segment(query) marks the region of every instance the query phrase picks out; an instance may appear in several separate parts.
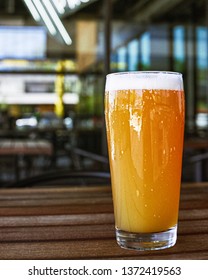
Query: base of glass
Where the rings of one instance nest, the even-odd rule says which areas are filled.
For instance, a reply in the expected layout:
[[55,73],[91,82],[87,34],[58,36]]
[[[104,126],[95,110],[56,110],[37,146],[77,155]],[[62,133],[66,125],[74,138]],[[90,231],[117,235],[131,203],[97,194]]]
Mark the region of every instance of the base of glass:
[[165,231],[153,233],[133,233],[124,231],[117,229],[116,230],[116,236],[117,242],[122,248],[142,251],[147,250],[156,250],[165,249],[174,246],[176,242],[177,236],[177,225]]

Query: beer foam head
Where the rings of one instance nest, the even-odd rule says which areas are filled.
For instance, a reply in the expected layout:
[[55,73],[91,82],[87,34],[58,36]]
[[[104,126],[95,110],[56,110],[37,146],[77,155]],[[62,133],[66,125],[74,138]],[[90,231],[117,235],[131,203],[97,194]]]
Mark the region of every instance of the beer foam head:
[[154,71],[146,72],[142,72],[137,71],[139,72],[126,72],[114,73],[107,75],[106,81],[106,85],[105,89],[106,91],[119,90],[139,90],[143,89],[152,90],[183,90],[183,83],[182,76],[180,73],[170,72],[158,72]]

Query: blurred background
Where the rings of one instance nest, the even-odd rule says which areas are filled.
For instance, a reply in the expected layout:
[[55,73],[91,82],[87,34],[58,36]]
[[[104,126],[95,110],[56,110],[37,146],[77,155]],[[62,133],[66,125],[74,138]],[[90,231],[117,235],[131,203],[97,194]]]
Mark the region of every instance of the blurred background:
[[63,169],[74,170],[109,170],[104,122],[103,103],[105,77],[107,73],[121,71],[156,70],[177,71],[183,73],[186,101],[186,117],[184,157],[182,181],[204,181],[208,179],[208,36],[208,0],[127,0],[0,0],[0,185],[52,170],[56,172]]

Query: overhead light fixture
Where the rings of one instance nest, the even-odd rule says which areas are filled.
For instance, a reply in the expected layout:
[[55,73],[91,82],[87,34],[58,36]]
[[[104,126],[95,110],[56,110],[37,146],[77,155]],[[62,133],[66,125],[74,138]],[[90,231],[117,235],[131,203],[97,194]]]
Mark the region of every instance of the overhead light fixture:
[[33,3],[32,0],[24,0],[24,1],[32,15],[35,21],[40,21],[41,17],[40,19],[40,16]]
[[33,3],[41,16],[41,17],[45,24],[51,34],[52,35],[54,36],[57,32],[55,27],[47,13],[45,9],[40,1],[41,0],[33,0]]
[[56,1],[58,0],[52,0],[53,2],[54,7],[55,7],[59,14],[64,14],[65,12],[66,0],[58,1],[60,0]]
[[45,0],[41,2],[43,2],[46,8],[48,13],[56,26],[65,43],[68,45],[69,45],[73,42],[72,41],[69,35],[61,21],[58,15],[52,5],[50,1],[49,0]]
[[82,3],[86,3],[90,1],[91,0],[67,0],[68,6],[70,9],[74,9],[76,6],[80,6]]

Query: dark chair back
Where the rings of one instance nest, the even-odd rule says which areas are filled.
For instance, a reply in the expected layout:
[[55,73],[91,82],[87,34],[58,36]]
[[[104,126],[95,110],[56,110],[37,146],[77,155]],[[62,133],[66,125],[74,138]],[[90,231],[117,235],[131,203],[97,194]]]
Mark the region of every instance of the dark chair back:
[[8,188],[20,188],[38,186],[61,186],[59,185],[67,186],[74,185],[72,186],[87,185],[110,185],[110,173],[108,172],[90,171],[81,171],[59,170],[53,170],[55,171],[45,172],[42,174],[30,177],[11,183],[6,186]]

